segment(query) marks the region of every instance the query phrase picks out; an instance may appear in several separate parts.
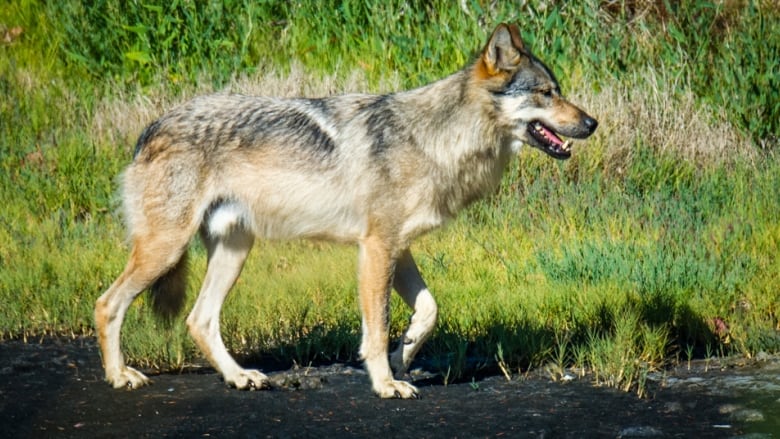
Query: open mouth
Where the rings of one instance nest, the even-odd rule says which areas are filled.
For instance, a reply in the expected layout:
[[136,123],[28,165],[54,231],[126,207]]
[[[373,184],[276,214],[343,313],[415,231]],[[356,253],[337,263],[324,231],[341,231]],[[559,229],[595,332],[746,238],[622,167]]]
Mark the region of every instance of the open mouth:
[[571,155],[571,150],[572,140],[563,141],[555,132],[538,121],[532,121],[528,126],[528,132],[533,140],[532,145],[537,147],[556,159],[568,159]]

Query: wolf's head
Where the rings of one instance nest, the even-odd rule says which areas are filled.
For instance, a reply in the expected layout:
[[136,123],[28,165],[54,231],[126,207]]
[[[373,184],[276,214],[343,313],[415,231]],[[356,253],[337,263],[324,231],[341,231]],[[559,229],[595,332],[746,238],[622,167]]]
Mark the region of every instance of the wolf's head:
[[510,127],[513,144],[517,150],[523,142],[535,147],[558,159],[568,159],[571,155],[571,140],[564,141],[560,136],[582,139],[591,135],[596,129],[598,122],[562,96],[559,86],[552,72],[538,59],[526,49],[516,25],[501,24],[494,31],[475,66],[475,74],[491,93],[501,118],[505,120]]

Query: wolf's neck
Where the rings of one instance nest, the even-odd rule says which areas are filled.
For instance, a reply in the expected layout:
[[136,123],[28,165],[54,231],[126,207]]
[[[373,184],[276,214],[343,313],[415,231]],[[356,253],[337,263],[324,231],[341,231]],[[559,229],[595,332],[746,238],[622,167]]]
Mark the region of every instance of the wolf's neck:
[[446,156],[445,163],[452,163],[453,157],[466,158],[475,154],[482,154],[491,150],[495,152],[502,147],[500,133],[494,107],[489,95],[475,83],[470,68],[466,68],[436,82],[413,90],[398,93],[394,96],[402,104],[401,108],[408,113],[405,118],[413,124],[411,128],[421,148],[434,157],[442,153]]
[[439,179],[438,186],[442,191],[440,208],[452,215],[475,200],[492,192],[500,182],[501,176],[512,155],[508,140],[503,135],[506,130],[497,116],[491,95],[473,79],[471,69],[467,68],[429,85],[396,95],[404,110],[415,113],[407,115],[413,126],[409,127],[419,146],[435,165],[432,169]]

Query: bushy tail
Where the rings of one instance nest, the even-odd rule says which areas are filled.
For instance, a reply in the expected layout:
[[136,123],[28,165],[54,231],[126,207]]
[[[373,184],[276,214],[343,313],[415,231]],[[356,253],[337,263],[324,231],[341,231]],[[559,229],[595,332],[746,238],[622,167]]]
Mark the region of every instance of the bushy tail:
[[166,321],[170,321],[176,317],[182,310],[186,297],[186,293],[188,269],[188,251],[185,249],[180,259],[169,271],[154,282],[150,289],[152,307],[155,315]]

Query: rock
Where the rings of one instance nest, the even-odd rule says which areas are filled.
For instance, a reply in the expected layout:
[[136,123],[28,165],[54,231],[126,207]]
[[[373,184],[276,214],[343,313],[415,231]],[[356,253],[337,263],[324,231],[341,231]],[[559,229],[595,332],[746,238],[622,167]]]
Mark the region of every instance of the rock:
[[719,407],[719,413],[724,414],[731,414],[743,408],[742,406],[734,404],[725,404]]
[[768,361],[772,359],[771,355],[764,351],[760,351],[755,357],[757,361],[761,361],[763,362]]
[[272,386],[272,387],[290,390],[298,390],[317,389],[322,388],[325,382],[327,381],[325,377],[319,376],[309,376],[297,374],[279,374],[268,377]]
[[765,418],[762,412],[758,410],[752,409],[740,409],[731,413],[730,418],[737,422],[764,422]]
[[672,413],[681,412],[683,411],[683,407],[681,403],[676,401],[672,402],[667,402],[664,406],[664,410],[668,413]]
[[618,435],[618,438],[635,438],[658,437],[663,437],[664,435],[662,431],[653,427],[649,426],[640,426],[636,427],[628,427],[621,430]]

